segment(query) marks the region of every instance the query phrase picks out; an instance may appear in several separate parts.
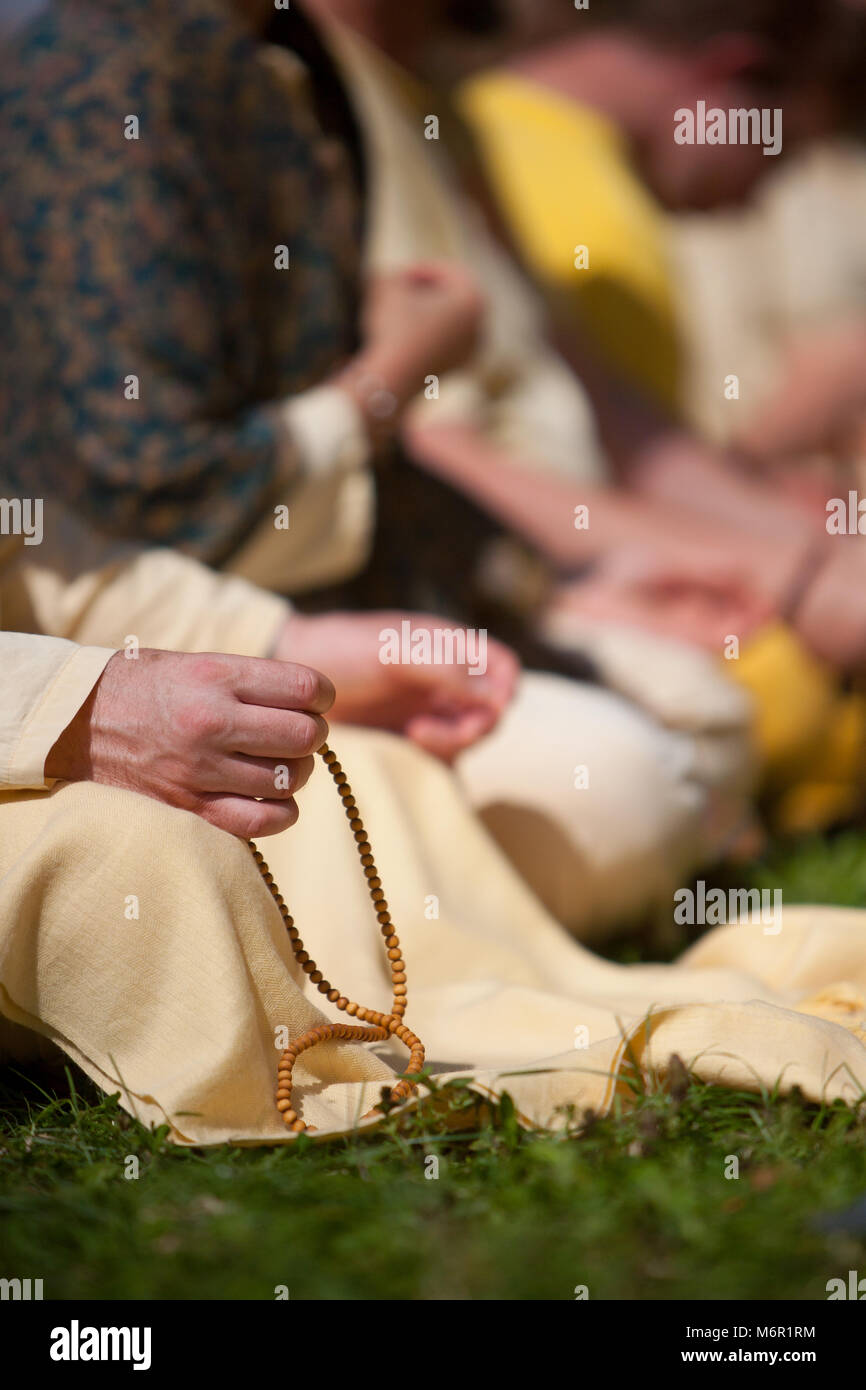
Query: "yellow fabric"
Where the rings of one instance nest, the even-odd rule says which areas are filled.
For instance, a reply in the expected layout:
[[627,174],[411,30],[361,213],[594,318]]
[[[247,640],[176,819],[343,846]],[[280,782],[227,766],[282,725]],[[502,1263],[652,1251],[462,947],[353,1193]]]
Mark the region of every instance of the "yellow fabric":
[[[461,757],[454,769],[477,813],[483,816],[522,874],[542,893],[547,904],[581,939],[600,938],[624,917],[639,913],[711,856],[728,820],[742,816],[747,789],[741,775],[747,717],[729,709],[735,692],[713,667],[712,678],[691,686],[685,704],[700,721],[685,721],[682,735],[597,687],[537,673],[524,675],[508,711],[493,735]],[[81,524],[46,501],[46,542],[34,557],[21,543],[0,555],[0,613],[11,626],[49,633],[50,638],[0,634],[0,648],[26,650],[30,671],[26,683],[8,659],[5,667],[18,692],[0,701],[0,767],[17,746],[14,773],[7,771],[5,785],[42,786],[44,759],[57,736],[83,702],[110,654],[134,636],[141,647],[267,656],[289,605],[240,579],[219,574],[166,550],[143,552],[127,546],[101,555],[91,571],[81,561]],[[592,787],[575,796],[572,778],[562,771],[587,761],[595,768]],[[84,653],[70,660],[68,676],[54,679],[71,651],[57,637],[83,643]],[[715,751],[708,761],[690,737],[699,728]],[[42,685],[54,682],[49,703],[42,703]],[[719,725],[718,694],[729,711]],[[661,723],[682,724],[683,710]]]
[[[489,180],[524,263],[547,292],[551,307],[560,318],[579,317],[612,363],[671,407],[677,402],[680,368],[673,287],[668,264],[666,226],[659,208],[632,169],[625,140],[614,124],[595,111],[514,73],[498,71],[470,80],[460,92],[460,106],[476,137]],[[588,264],[576,268],[576,248],[587,249]]]
[[[622,967],[602,961],[578,946],[549,919],[465,807],[448,770],[392,736],[336,728],[331,737],[358,796],[405,953],[409,977],[408,1023],[427,1043],[429,1061],[445,1074],[472,1074],[482,1089],[509,1090],[525,1123],[556,1126],[558,1106],[609,1108],[627,1062],[625,1044],[650,1078],[662,1079],[673,1051],[710,1082],[749,1088],[799,1085],[811,1100],[856,1099],[866,1087],[866,913],[786,907],[779,933],[768,936],[759,924],[719,928],[674,966]],[[339,1017],[293,963],[278,914],[245,846],[191,815],[118,789],[85,784],[0,796],[0,1013],[52,1040],[145,1123],[168,1122],[177,1143],[288,1141],[273,1104],[277,1028],[296,1035],[324,1017]],[[381,942],[348,829],[331,781],[320,767],[305,791],[299,825],[262,846],[312,954],[344,992],[373,1007],[384,1007],[389,996]],[[386,1059],[355,1044],[316,1047],[297,1064],[298,1100],[322,1136],[351,1128],[390,1075]],[[390,1057],[400,1069],[405,1055],[399,1045]]]
[[456,260],[468,268],[483,291],[488,305],[478,350],[463,368],[443,375],[436,397],[419,396],[412,408],[418,424],[457,420],[477,427],[487,440],[535,467],[553,469],[587,481],[600,481],[608,471],[584,388],[547,341],[548,323],[543,301],[512,259],[491,235],[478,208],[466,194],[451,158],[445,120],[436,139],[425,138],[428,114],[437,112],[435,95],[345,25],[328,22],[325,32],[362,127],[369,177],[365,254],[369,271],[378,274],[431,258]]
[[[631,1052],[650,1075],[661,1077],[674,1050],[707,1079],[733,1085],[799,1085],[809,1097],[854,1099],[866,1086],[866,923],[862,914],[788,909],[777,936],[754,924],[714,932],[677,967],[618,968],[589,955],[553,922],[466,806],[453,774],[400,739],[338,727],[331,735],[356,790],[405,951],[410,979],[409,1023],[424,1039],[436,1070],[474,1076],[481,1090],[509,1088],[526,1123],[555,1125],[560,1105],[607,1109],[616,1093],[628,1038]],[[273,1108],[276,1028],[295,1036],[333,1012],[297,968],[287,948],[282,923],[244,845],[193,816],[113,787],[57,784],[49,790],[0,793],[0,1016],[59,1046],[145,1123],[169,1122],[177,1143],[284,1141],[288,1138]],[[346,993],[374,1007],[388,999],[383,953],[352,840],[330,780],[320,770],[302,795],[300,824],[263,847],[312,953]],[[286,610],[238,581],[222,580],[166,553],[152,557],[152,590],[144,556],[90,579],[83,609],[45,571],[37,602],[94,638],[115,635],[131,615],[143,644],[160,642],[160,628],[207,647],[224,621],[227,646],[259,642]],[[329,1045],[306,1055],[297,1076],[305,1117],[325,1135],[352,1127],[391,1074],[385,1057],[355,1046]],[[56,732],[63,678],[81,666],[64,691],[71,718],[110,650],[71,649],[50,638],[23,640],[40,660],[53,713],[41,732],[43,757]],[[40,587],[12,561],[0,595],[22,610]],[[29,737],[39,720],[38,691],[18,720]]]
[[790,629],[779,623],[766,628],[745,646],[738,660],[723,663],[733,679],[753,695],[755,711],[755,739],[763,764],[765,789],[771,801],[774,827],[791,833],[817,829],[853,813],[862,800],[863,773],[866,766],[866,701],[860,695],[841,692],[832,670],[809,653]]

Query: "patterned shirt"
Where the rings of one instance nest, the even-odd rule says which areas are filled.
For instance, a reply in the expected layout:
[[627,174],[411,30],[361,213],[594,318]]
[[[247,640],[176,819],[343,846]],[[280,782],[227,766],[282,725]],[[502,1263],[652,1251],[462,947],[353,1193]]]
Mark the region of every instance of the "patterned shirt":
[[258,41],[230,12],[227,0],[56,0],[51,8],[7,42],[0,74],[0,494],[59,496],[105,532],[175,545],[214,563],[227,556],[254,525],[282,481],[299,469],[277,407],[331,375],[355,350],[361,241],[361,193],[347,143],[324,133],[305,66],[286,48]]

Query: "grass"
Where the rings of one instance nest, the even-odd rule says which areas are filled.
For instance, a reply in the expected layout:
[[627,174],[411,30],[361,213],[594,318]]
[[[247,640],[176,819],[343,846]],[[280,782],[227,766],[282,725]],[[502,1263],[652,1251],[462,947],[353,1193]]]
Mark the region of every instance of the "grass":
[[[273,1299],[280,1285],[295,1299],[565,1299],[583,1284],[592,1299],[826,1299],[826,1280],[866,1266],[866,1219],[857,1230],[831,1229],[821,1218],[854,1204],[866,1191],[866,1114],[838,1105],[817,1108],[796,1095],[781,1098],[713,1089],[682,1075],[667,1092],[645,1091],[630,1109],[607,1117],[573,1116],[570,1136],[554,1138],[519,1132],[508,1100],[482,1117],[461,1087],[439,1090],[453,1127],[447,1130],[428,1106],[409,1118],[390,1116],[378,1133],[322,1145],[303,1139],[290,1149],[176,1150],[161,1131],[147,1132],[78,1074],[5,1070],[0,1081],[0,1276],[43,1277],[46,1298]],[[776,851],[738,881],[783,889],[785,901],[807,900],[866,906],[866,835],[853,832]],[[130,1154],[138,1159],[139,1177],[127,1178]],[[739,1177],[726,1177],[731,1155],[738,1159]]]

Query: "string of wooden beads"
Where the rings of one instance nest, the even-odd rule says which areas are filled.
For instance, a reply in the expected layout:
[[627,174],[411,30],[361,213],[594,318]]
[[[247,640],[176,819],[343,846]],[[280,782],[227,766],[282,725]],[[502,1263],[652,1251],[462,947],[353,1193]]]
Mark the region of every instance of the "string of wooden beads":
[[[286,1125],[295,1133],[311,1128],[298,1115],[293,1105],[293,1073],[298,1057],[319,1043],[334,1040],[366,1042],[386,1040],[393,1035],[403,1042],[410,1054],[405,1076],[418,1074],[424,1066],[425,1049],[418,1037],[407,1028],[403,1020],[407,1005],[407,978],[399,940],[394,931],[390,913],[368,839],[349,782],[334,752],[325,743],[318,751],[337,786],[355,843],[386,949],[392,981],[391,1013],[386,1014],[359,1005],[345,996],[328,981],[304,947],[298,930],[264,858],[253,841],[248,842],[256,863],[281,914],[295,959],[317,988],[337,1009],[363,1024],[325,1023],[304,1033],[283,1051],[279,1059],[276,1104]],[[417,1088],[404,1077],[391,1088],[391,1101],[405,1100]],[[378,1113],[376,1107],[367,1114]]]

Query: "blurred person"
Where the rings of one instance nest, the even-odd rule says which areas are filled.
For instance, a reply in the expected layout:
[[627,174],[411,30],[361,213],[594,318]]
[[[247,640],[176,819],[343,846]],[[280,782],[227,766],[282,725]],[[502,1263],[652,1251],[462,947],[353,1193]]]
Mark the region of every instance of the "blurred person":
[[[501,67],[470,80],[460,92],[460,104],[475,132],[487,174],[519,252],[547,294],[551,312],[565,327],[576,321],[588,331],[598,351],[641,390],[673,409],[678,405],[682,374],[666,211],[719,209],[743,203],[779,164],[846,114],[839,83],[851,77],[852,57],[842,47],[863,32],[843,0],[819,12],[805,0],[744,0],[731,4],[716,0],[614,0],[598,12],[580,12],[559,0],[543,0],[534,10],[539,37]],[[724,128],[708,128],[718,112]]]
[[[727,206],[748,196],[778,160],[766,158],[761,140],[677,143],[676,118],[698,106],[748,115],[761,102],[784,118],[784,137],[774,154],[784,157],[861,107],[857,63],[864,50],[863,16],[854,5],[840,3],[819,15],[810,4],[681,4],[676,0],[619,0],[597,17],[549,0],[532,8],[526,47],[505,68],[478,76],[464,87],[460,102],[475,131],[489,177],[518,250],[541,284],[592,396],[610,454],[631,490],[734,526],[753,542],[800,542],[802,555],[818,547],[823,531],[805,507],[791,507],[774,490],[755,486],[736,457],[705,446],[668,412],[681,386],[682,367],[676,347],[675,292],[662,210]],[[851,611],[852,640],[816,644],[842,667],[859,661],[865,629],[857,606]],[[842,564],[835,591],[842,602],[849,564]],[[575,262],[574,251],[586,250],[586,264]]]
[[[507,1087],[523,1124],[560,1129],[566,1110],[605,1112],[642,1077],[663,1080],[673,1051],[705,1082],[752,1089],[794,1086],[815,1103],[856,1102],[866,1086],[864,913],[785,908],[783,950],[776,916],[718,927],[674,966],[618,967],[584,951],[545,913],[468,809],[453,776],[439,761],[388,733],[329,726],[335,690],[327,675],[296,662],[223,654],[101,648],[5,629],[0,634],[0,1043],[3,1060],[43,1055],[71,1060],[140,1123],[165,1126],[172,1142],[184,1145],[291,1140],[295,1113],[324,1136],[375,1124],[374,1108],[406,1064],[394,1038],[370,1048],[339,1039],[301,1054],[295,1067],[291,1114],[275,1098],[279,1034],[290,1044],[311,1029],[384,1005],[391,982],[368,886],[387,898],[408,970],[408,1022],[426,1044],[428,1065],[440,1078],[470,1074],[481,1098]],[[206,643],[217,613],[232,611],[239,582],[167,553],[140,562],[173,567],[173,583],[192,630]],[[376,876],[366,884],[343,805],[311,754],[327,736],[342,759],[375,853]],[[280,890],[328,979],[294,955],[273,895]],[[243,840],[267,835],[267,881]],[[528,777],[538,750],[526,749]]]
[[[423,387],[425,374],[457,363],[471,348],[483,310],[475,289],[454,266],[410,267],[362,295],[358,258],[363,216],[363,170],[351,111],[337,103],[326,128],[317,120],[315,79],[328,88],[329,62],[319,47],[311,69],[287,48],[260,42],[259,33],[274,8],[254,0],[131,0],[95,0],[81,5],[62,0],[12,36],[0,60],[3,289],[2,406],[5,486],[59,495],[92,524],[94,552],[107,555],[117,537],[135,536],[218,563],[275,531],[275,508],[288,509],[295,528],[272,562],[274,587],[350,572],[363,556],[365,512],[371,504],[367,462],[396,429],[402,407]],[[299,15],[290,22],[315,46]],[[82,76],[70,96],[69,72]]]
[[[866,254],[862,229],[866,214],[866,147],[861,137],[822,141],[779,169],[748,207],[713,216],[678,217],[672,224],[674,271],[682,290],[680,320],[687,343],[687,390],[690,414],[717,441],[738,443],[752,462],[771,469],[775,485],[793,485],[809,476],[804,455],[822,454],[842,465],[858,455],[857,424],[864,397],[864,324],[866,320]],[[740,394],[727,400],[718,386],[735,362]]]
[[[787,155],[848,114],[863,26],[847,5],[819,16],[812,6],[680,4],[666,0],[624,0],[594,17],[554,3],[533,7],[537,39],[500,70],[482,74],[464,86],[460,103],[477,136],[488,175],[520,255],[543,288],[602,416],[603,431],[633,488],[701,515],[708,509],[743,532],[751,546],[778,547],[783,537],[802,544],[792,587],[775,611],[789,623],[762,631],[728,670],[758,697],[758,725],[769,783],[778,783],[777,817],[793,829],[848,815],[858,806],[866,749],[866,711],[859,696],[836,694],[832,666],[860,665],[866,652],[866,615],[862,614],[861,547],[832,548],[824,532],[824,518],[793,488],[794,510],[782,501],[783,488],[757,488],[738,462],[702,445],[673,424],[686,376],[679,343],[677,296],[664,211],[729,206],[748,197],[778,161],[767,158],[763,141],[675,140],[676,118],[699,108],[743,113],[765,107],[785,128],[773,155]],[[623,567],[560,593],[548,617],[563,641],[587,620],[630,621],[719,647],[719,628],[699,591],[664,564],[622,580]],[[835,392],[858,391],[856,326]],[[777,420],[797,391],[794,379],[776,406]],[[552,515],[563,506],[554,492],[549,505]],[[800,392],[800,420],[809,404]]]
[[[860,700],[836,696],[832,675],[775,616],[792,617],[825,555],[823,535],[807,511],[746,480],[735,485],[732,524],[748,506],[750,535],[690,509],[687,494],[675,500],[604,486],[604,459],[579,417],[586,403],[578,382],[557,364],[525,285],[503,260],[466,196],[472,185],[457,166],[460,149],[447,120],[447,104],[418,77],[442,49],[443,24],[436,5],[419,5],[392,27],[387,4],[371,0],[308,0],[337,59],[363,128],[372,184],[367,253],[370,267],[391,269],[418,255],[451,254],[469,266],[486,289],[490,312],[481,348],[467,368],[442,382],[438,397],[411,410],[407,430],[412,457],[537,550],[557,573],[594,568],[560,590],[544,613],[540,633],[559,649],[589,655],[605,680],[667,725],[687,731],[704,748],[720,747],[712,724],[717,703],[710,664],[689,658],[685,643],[721,656],[730,633],[745,645],[745,660],[727,663],[714,681],[721,688],[734,671],[756,701],[755,728],[777,822],[794,829],[848,816],[860,802],[865,728]],[[394,586],[438,580],[449,566],[465,597],[472,556],[462,553],[460,566],[438,544],[450,509],[407,469],[382,481],[373,591],[379,598]],[[853,616],[846,642],[856,650],[866,637],[857,604],[848,597],[850,558],[829,575]],[[807,609],[810,640],[825,641],[829,628]],[[411,551],[399,522],[409,514],[414,522]],[[579,509],[592,515],[590,528],[578,529],[574,517]],[[631,443],[640,448],[645,422],[639,414]],[[650,445],[658,444],[660,415],[653,413]],[[672,441],[680,459],[688,439],[680,433]],[[438,139],[424,139],[436,111]],[[435,606],[449,598],[446,575]],[[786,694],[800,719],[786,714]],[[472,88],[497,80],[481,76]],[[587,377],[597,383],[598,365]]]
[[[269,31],[259,38],[216,0],[127,6],[96,0],[89,6],[58,5],[13,44],[2,106],[13,137],[3,148],[12,197],[4,229],[11,273],[3,294],[11,312],[4,489],[20,495],[45,488],[45,535],[37,556],[15,566],[21,629],[98,645],[122,645],[127,635],[152,648],[210,649],[317,662],[332,671],[341,717],[413,736],[455,762],[461,782],[519,868],[574,931],[599,931],[660,901],[691,866],[718,852],[749,817],[746,706],[699,664],[691,682],[702,687],[700,735],[597,685],[529,672],[518,681],[511,655],[492,643],[490,673],[383,671],[380,634],[387,627],[443,621],[393,609],[422,608],[400,592],[370,613],[278,611],[241,589],[228,590],[205,633],[192,630],[183,588],[174,593],[171,546],[280,588],[299,586],[296,544],[318,563],[325,542],[340,544],[358,516],[320,484],[370,481],[365,459],[352,443],[362,425],[373,445],[395,428],[403,398],[471,348],[481,310],[478,292],[462,268],[424,259],[375,282],[365,311],[357,277],[365,162],[353,115],[316,34],[299,15],[259,8],[253,19]],[[56,84],[78,62],[89,100],[66,108]],[[301,478],[319,495],[319,529],[304,529]],[[544,747],[535,777],[521,777],[531,739]],[[594,767],[592,783],[575,794],[575,767]],[[285,532],[273,523],[284,503],[292,522]],[[277,271],[273,257],[284,244],[290,268]],[[358,323],[367,323],[370,342],[356,349]],[[165,547],[153,564],[147,548],[156,541]]]

